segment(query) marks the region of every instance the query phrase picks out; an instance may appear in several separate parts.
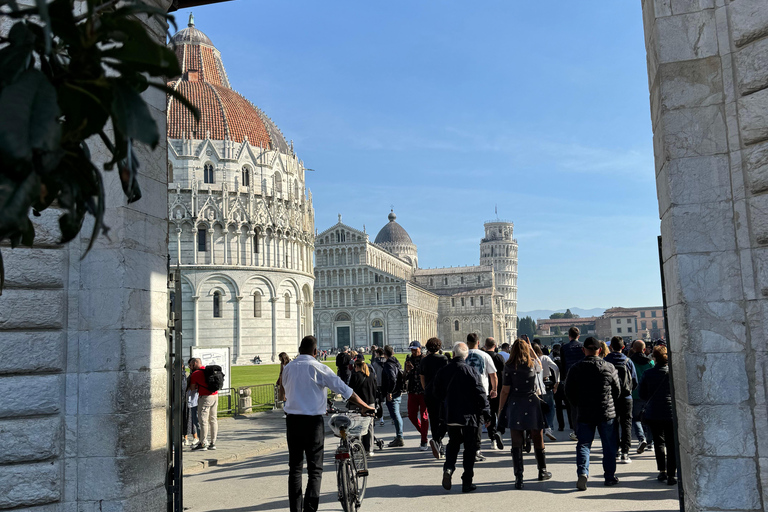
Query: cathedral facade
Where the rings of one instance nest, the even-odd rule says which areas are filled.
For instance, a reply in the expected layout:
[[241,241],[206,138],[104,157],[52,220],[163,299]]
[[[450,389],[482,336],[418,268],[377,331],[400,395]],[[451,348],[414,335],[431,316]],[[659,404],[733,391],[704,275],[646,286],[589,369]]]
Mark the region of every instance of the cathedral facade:
[[191,347],[230,347],[233,365],[249,362],[257,355],[264,361],[275,360],[281,350],[295,355],[301,337],[313,332],[313,291],[314,213],[311,194],[306,189],[304,165],[272,120],[259,109],[231,88],[220,54],[209,38],[194,26],[194,19],[190,16],[189,26],[172,37],[171,43],[182,65],[183,74],[168,84],[195,105],[202,113],[199,122],[176,99],[168,97],[168,155],[169,253],[172,267],[179,265],[182,277],[183,325],[185,352]]
[[429,337],[438,336],[447,346],[457,341],[465,341],[467,333],[474,332],[483,338],[491,336],[500,342],[512,341],[516,338],[517,276],[517,243],[513,236],[513,223],[494,220],[485,224],[485,235],[480,244],[480,265],[474,266],[425,269],[419,268],[417,248],[406,231],[396,220],[396,215],[392,212],[372,243],[367,233],[345,225],[339,215],[339,223],[317,235],[315,253],[315,330],[321,348],[379,346],[387,344],[404,349],[412,339],[425,342]]

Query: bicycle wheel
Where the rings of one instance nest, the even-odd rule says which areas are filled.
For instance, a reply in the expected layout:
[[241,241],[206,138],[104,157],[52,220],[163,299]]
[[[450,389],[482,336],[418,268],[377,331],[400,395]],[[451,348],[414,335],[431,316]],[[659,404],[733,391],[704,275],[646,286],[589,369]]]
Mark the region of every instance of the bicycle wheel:
[[354,474],[356,482],[357,492],[357,503],[359,507],[362,502],[366,490],[368,473],[367,460],[367,456],[364,448],[361,442],[356,439],[350,445],[350,456],[354,470]]
[[352,473],[350,461],[346,460],[344,461],[337,461],[336,465],[337,469],[337,475],[338,497],[345,512],[356,512],[355,495],[353,487],[354,486],[351,475]]

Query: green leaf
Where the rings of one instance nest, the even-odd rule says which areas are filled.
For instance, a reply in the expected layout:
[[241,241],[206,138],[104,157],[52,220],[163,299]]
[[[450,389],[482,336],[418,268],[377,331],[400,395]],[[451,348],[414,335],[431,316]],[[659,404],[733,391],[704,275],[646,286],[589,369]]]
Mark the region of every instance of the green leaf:
[[[24,236],[24,241],[29,240],[28,233],[31,224],[28,217],[32,203],[40,196],[40,179],[35,173],[29,173],[24,180],[16,181],[4,174],[0,174],[0,241],[6,238]],[[34,230],[31,235],[34,236]]]
[[155,148],[159,141],[159,134],[156,122],[152,117],[146,103],[137,91],[120,80],[111,80],[113,87],[112,116],[115,129],[120,131],[126,138],[139,140]]
[[123,44],[104,50],[103,55],[109,59],[113,59],[117,62],[114,66],[122,71],[132,71],[146,73],[152,76],[178,76],[181,72],[177,56],[173,50],[155,41],[147,32],[146,28],[137,21],[129,19],[121,19],[117,20],[105,19],[103,23],[107,38]]
[[23,71],[27,69],[31,63],[35,40],[34,34],[24,22],[17,22],[11,29],[8,36],[10,44],[0,51],[0,89],[15,81]]
[[59,112],[56,91],[41,71],[30,69],[21,74],[18,80],[0,91],[0,154],[11,160],[27,160],[31,158],[33,149],[46,150],[56,150],[60,140],[61,128],[58,122]]

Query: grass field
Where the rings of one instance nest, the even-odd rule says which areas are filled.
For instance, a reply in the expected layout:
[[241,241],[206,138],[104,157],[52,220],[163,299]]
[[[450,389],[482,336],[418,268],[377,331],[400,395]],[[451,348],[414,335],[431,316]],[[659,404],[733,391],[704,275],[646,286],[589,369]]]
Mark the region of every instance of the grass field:
[[[261,364],[259,365],[235,366],[231,367],[231,386],[236,389],[242,386],[252,386],[262,384],[273,384],[278,380],[280,364]],[[328,366],[336,373],[337,369],[335,362],[335,356],[323,362]],[[395,356],[403,365],[407,354],[398,352]],[[366,356],[366,361],[370,362],[370,356]]]

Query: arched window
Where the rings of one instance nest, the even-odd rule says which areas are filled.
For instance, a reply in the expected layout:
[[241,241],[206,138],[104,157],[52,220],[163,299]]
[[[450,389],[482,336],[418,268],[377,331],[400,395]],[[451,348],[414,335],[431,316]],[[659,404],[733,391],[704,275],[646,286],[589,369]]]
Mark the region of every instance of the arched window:
[[461,299],[461,305],[462,307],[465,306],[465,299],[463,296]]
[[283,195],[282,194],[282,177],[280,173],[275,171],[273,179],[273,191],[275,196]]
[[243,165],[242,170],[242,186],[246,187],[250,186],[250,171],[248,167]]
[[480,297],[480,305],[482,306],[484,303],[483,297],[481,295]]
[[260,318],[262,315],[262,295],[259,291],[255,292],[253,297],[254,299],[254,303],[253,316],[256,318]]
[[431,278],[430,277],[429,282],[430,287],[434,286],[434,280],[435,279]]
[[170,162],[168,165],[168,181],[169,183],[173,183],[174,180],[173,175],[173,166]]
[[446,276],[444,279],[444,285],[448,285],[448,279]]
[[253,251],[254,253],[258,253],[260,252],[259,247],[259,237],[258,233],[255,233],[253,237]]
[[221,293],[217,291],[213,295],[213,318],[221,318]]
[[284,297],[285,303],[285,318],[287,319],[291,318],[290,296],[287,292]]
[[383,328],[383,321],[379,319],[376,319],[372,321],[372,327],[375,328]]
[[460,284],[464,284],[464,277],[461,277],[460,280]]
[[207,246],[206,242],[207,238],[207,231],[203,228],[198,228],[198,240],[197,238],[198,245],[198,252],[204,252],[207,250]]
[[470,297],[470,306],[474,306],[474,298],[472,297]]
[[214,169],[212,164],[205,164],[204,167],[204,183],[214,184]]
[[454,323],[454,329],[455,331],[459,331],[459,322],[457,319]]

